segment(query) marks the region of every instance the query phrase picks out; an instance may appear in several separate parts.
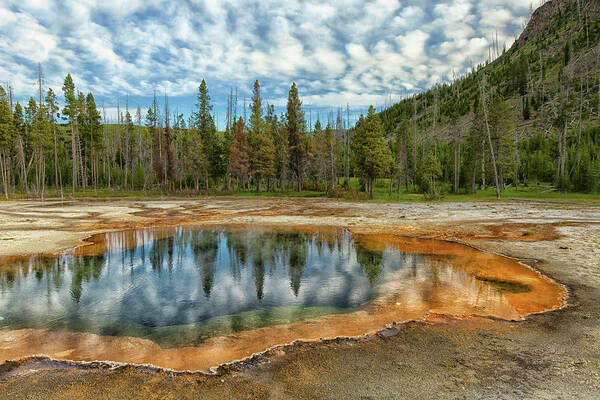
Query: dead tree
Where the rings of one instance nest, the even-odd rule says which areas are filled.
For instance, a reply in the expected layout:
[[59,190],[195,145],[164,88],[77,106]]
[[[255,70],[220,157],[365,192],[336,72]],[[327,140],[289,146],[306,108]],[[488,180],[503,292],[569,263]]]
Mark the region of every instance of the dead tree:
[[501,189],[498,173],[498,168],[494,151],[494,147],[492,141],[487,108],[487,95],[485,85],[486,87],[486,79],[485,74],[480,82],[480,89],[482,106],[484,114],[484,120],[486,128],[489,147],[490,152],[491,156],[494,175],[495,184],[496,188],[496,195],[497,199],[500,199]]

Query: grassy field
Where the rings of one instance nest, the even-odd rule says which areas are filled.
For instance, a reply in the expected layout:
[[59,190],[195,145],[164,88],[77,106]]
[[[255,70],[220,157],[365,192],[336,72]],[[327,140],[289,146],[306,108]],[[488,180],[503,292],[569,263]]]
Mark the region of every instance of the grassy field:
[[[501,200],[519,199],[576,202],[585,202],[600,203],[600,194],[595,193],[563,193],[556,191],[549,185],[545,184],[541,185],[520,186],[517,191],[513,185],[507,188],[501,193]],[[388,197],[388,180],[382,179],[377,182],[374,191],[374,199],[368,201],[400,201],[404,202],[417,201],[426,201],[423,194],[408,192],[403,188],[399,197],[395,189],[391,199]],[[468,193],[458,193],[460,194],[448,193],[444,194],[438,201],[496,201],[496,196],[495,187],[492,186],[483,191],[478,189],[474,194]],[[358,191],[359,183],[358,179],[352,178],[350,181],[350,186]]]
[[[533,186],[520,186],[518,190],[511,186],[502,192],[501,201],[505,201],[513,199],[538,200],[561,202],[600,203],[600,194],[594,193],[564,193],[556,191],[549,185],[535,185]],[[203,197],[206,193],[198,193],[191,191],[183,191],[169,192],[158,190],[143,191],[139,190],[100,189],[94,190],[93,188],[86,191],[78,191],[73,195],[69,188],[65,188],[63,195],[65,199],[76,198],[90,198],[105,199],[116,198],[148,199],[184,198]],[[374,199],[369,200],[364,193],[360,192],[360,184],[358,178],[351,178],[349,184],[355,193],[348,193],[341,199],[375,202],[422,202],[428,200],[420,193],[413,193],[403,188],[399,196],[395,187],[391,199],[388,195],[388,180],[382,179],[377,181],[374,191]],[[295,191],[286,191],[264,192],[258,193],[254,191],[234,192],[216,191],[209,194],[215,196],[252,197],[324,197],[328,195],[323,191],[306,190],[301,192]],[[475,194],[465,193],[446,193],[439,199],[433,201],[451,201],[456,202],[479,201],[496,201],[495,187],[488,187],[485,191],[479,190]],[[45,193],[45,198],[61,198],[60,192],[50,189]],[[14,193],[8,200],[16,200],[29,198],[23,193]],[[6,200],[2,196],[0,200]]]

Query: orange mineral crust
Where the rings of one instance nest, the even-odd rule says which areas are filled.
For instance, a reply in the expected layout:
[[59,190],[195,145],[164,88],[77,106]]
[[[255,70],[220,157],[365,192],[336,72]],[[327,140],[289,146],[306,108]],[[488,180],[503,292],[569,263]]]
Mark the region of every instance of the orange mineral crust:
[[[81,361],[99,360],[152,365],[177,370],[206,370],[220,364],[242,359],[269,348],[298,340],[311,341],[340,337],[352,337],[375,333],[389,324],[422,319],[430,315],[438,315],[491,317],[506,320],[520,320],[531,314],[553,310],[565,306],[567,294],[565,287],[515,259],[481,251],[471,247],[452,242],[404,237],[386,234],[369,234],[353,233],[353,245],[375,252],[402,252],[407,266],[395,271],[393,277],[377,287],[377,296],[362,306],[359,311],[321,316],[289,323],[262,327],[208,338],[196,345],[176,348],[164,348],[151,340],[135,337],[107,336],[89,333],[39,329],[0,329],[0,362],[35,355],[45,355],[58,359]],[[120,248],[130,248],[150,239],[150,231],[131,231],[106,234],[95,237],[90,246],[78,249],[77,254],[95,254]],[[321,232],[325,241],[337,234],[336,230],[330,228],[320,231],[314,227],[295,228],[302,232]],[[155,232],[154,239],[167,237],[174,232],[168,229]],[[16,263],[25,268],[24,264],[12,259],[3,263],[2,270],[12,269],[9,264]],[[426,259],[427,268],[415,266],[417,256]],[[273,231],[277,229],[262,227],[260,231]],[[233,231],[243,228],[236,226]]]

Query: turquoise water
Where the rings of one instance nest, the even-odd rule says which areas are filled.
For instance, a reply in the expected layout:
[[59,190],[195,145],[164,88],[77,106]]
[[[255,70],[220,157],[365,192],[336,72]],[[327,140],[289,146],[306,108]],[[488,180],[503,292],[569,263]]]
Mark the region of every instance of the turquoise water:
[[420,256],[403,254],[396,251],[374,251],[366,249],[344,230],[326,234],[320,233],[242,231],[222,229],[178,229],[166,236],[151,230],[106,234],[107,251],[100,255],[86,256],[67,254],[52,258],[33,257],[14,262],[14,266],[0,269],[0,329],[36,328],[87,332],[117,336],[133,336],[152,339],[164,347],[194,345],[209,337],[260,327],[291,322],[321,315],[350,312],[359,309],[378,294],[378,287],[394,276],[394,272],[410,264],[413,268],[423,260]]

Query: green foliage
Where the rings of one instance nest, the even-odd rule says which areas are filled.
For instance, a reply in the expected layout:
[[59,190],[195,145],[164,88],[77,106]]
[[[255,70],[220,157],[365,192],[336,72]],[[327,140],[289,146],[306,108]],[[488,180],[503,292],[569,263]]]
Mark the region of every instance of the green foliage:
[[75,96],[75,87],[74,83],[70,74],[67,74],[62,88],[64,95],[65,105],[62,111],[64,116],[68,117],[69,123],[73,123],[77,114],[77,100]]
[[252,102],[252,113],[250,119],[250,129],[248,133],[248,147],[250,171],[254,176],[257,183],[257,191],[261,191],[262,180],[270,178],[274,176],[274,166],[275,150],[273,142],[273,120],[274,116],[272,108],[268,108],[268,114],[266,123],[262,116],[262,106],[260,94],[260,86],[257,79],[254,84],[254,88]]
[[309,152],[309,141],[306,132],[304,113],[302,109],[302,103],[299,98],[297,85],[293,82],[288,95],[286,118],[286,133],[288,137],[289,149],[289,167],[296,181],[297,190],[302,190],[302,184],[306,174]]
[[143,167],[139,165],[135,167],[135,172],[133,180],[134,184],[133,185],[135,189],[142,189],[144,186],[146,180],[145,171]]
[[378,115],[376,114],[373,105],[369,109],[366,119],[363,117],[358,121],[353,138],[352,148],[357,168],[358,174],[367,180],[367,190],[369,197],[373,198],[373,183],[376,178],[388,175],[392,162],[392,158],[390,150],[385,140],[383,128]]
[[221,140],[217,137],[215,124],[211,113],[213,108],[211,103],[207,85],[204,78],[198,88],[197,102],[197,110],[194,114],[194,127],[198,132],[202,143],[202,147],[206,153],[206,157],[208,161],[209,171],[210,175],[214,177],[222,175],[225,171],[225,161],[222,157],[223,150]]
[[[0,94],[0,151],[7,151],[12,148],[13,141],[15,133],[16,127],[12,120],[10,107],[6,93],[2,88]],[[17,104],[20,110],[20,105]],[[20,112],[21,117],[23,112]]]
[[[540,24],[545,29],[531,30],[529,37],[467,74],[405,99],[375,115],[374,108],[353,127],[342,128],[340,112],[337,121],[324,129],[320,121],[308,131],[297,85],[291,83],[285,115],[277,116],[272,105],[264,106],[257,81],[249,121],[234,121],[233,97],[229,102],[227,130],[223,133],[216,131],[210,95],[205,80],[199,84],[196,109],[187,125],[180,113],[170,124],[167,106],[162,114],[155,99],[141,126],[141,115],[120,114],[116,126],[101,120],[93,94],[78,92],[70,74],[64,78],[62,108],[51,88],[40,105],[32,98],[25,104],[16,103],[12,111],[7,90],[0,87],[0,179],[6,196],[20,187],[29,195],[31,183],[44,180],[57,187],[72,186],[72,196],[90,184],[122,190],[138,189],[197,193],[201,186],[206,192],[233,191],[266,190],[265,195],[325,195],[344,198],[362,198],[357,189],[365,190],[369,198],[413,200],[425,198],[485,198],[494,180],[492,154],[495,158],[501,187],[516,196],[542,184],[550,194],[555,190],[594,193],[600,188],[599,132],[600,94],[596,48],[600,39],[600,22],[593,7],[580,14],[572,1]],[[488,141],[479,82],[486,76],[485,94],[492,150]],[[67,124],[55,124],[60,116]],[[289,191],[294,182],[296,191]]]
[[367,249],[359,245],[356,247],[356,251],[357,261],[366,275],[371,285],[375,283],[382,270],[383,264],[383,252],[379,251],[375,251]]
[[525,97],[523,101],[523,120],[527,121],[530,120],[531,116],[530,106],[529,101],[529,97]]
[[441,198],[441,189],[438,180],[442,175],[442,170],[440,162],[438,158],[433,151],[430,150],[428,155],[425,160],[422,172],[421,186],[427,200],[433,200]]

